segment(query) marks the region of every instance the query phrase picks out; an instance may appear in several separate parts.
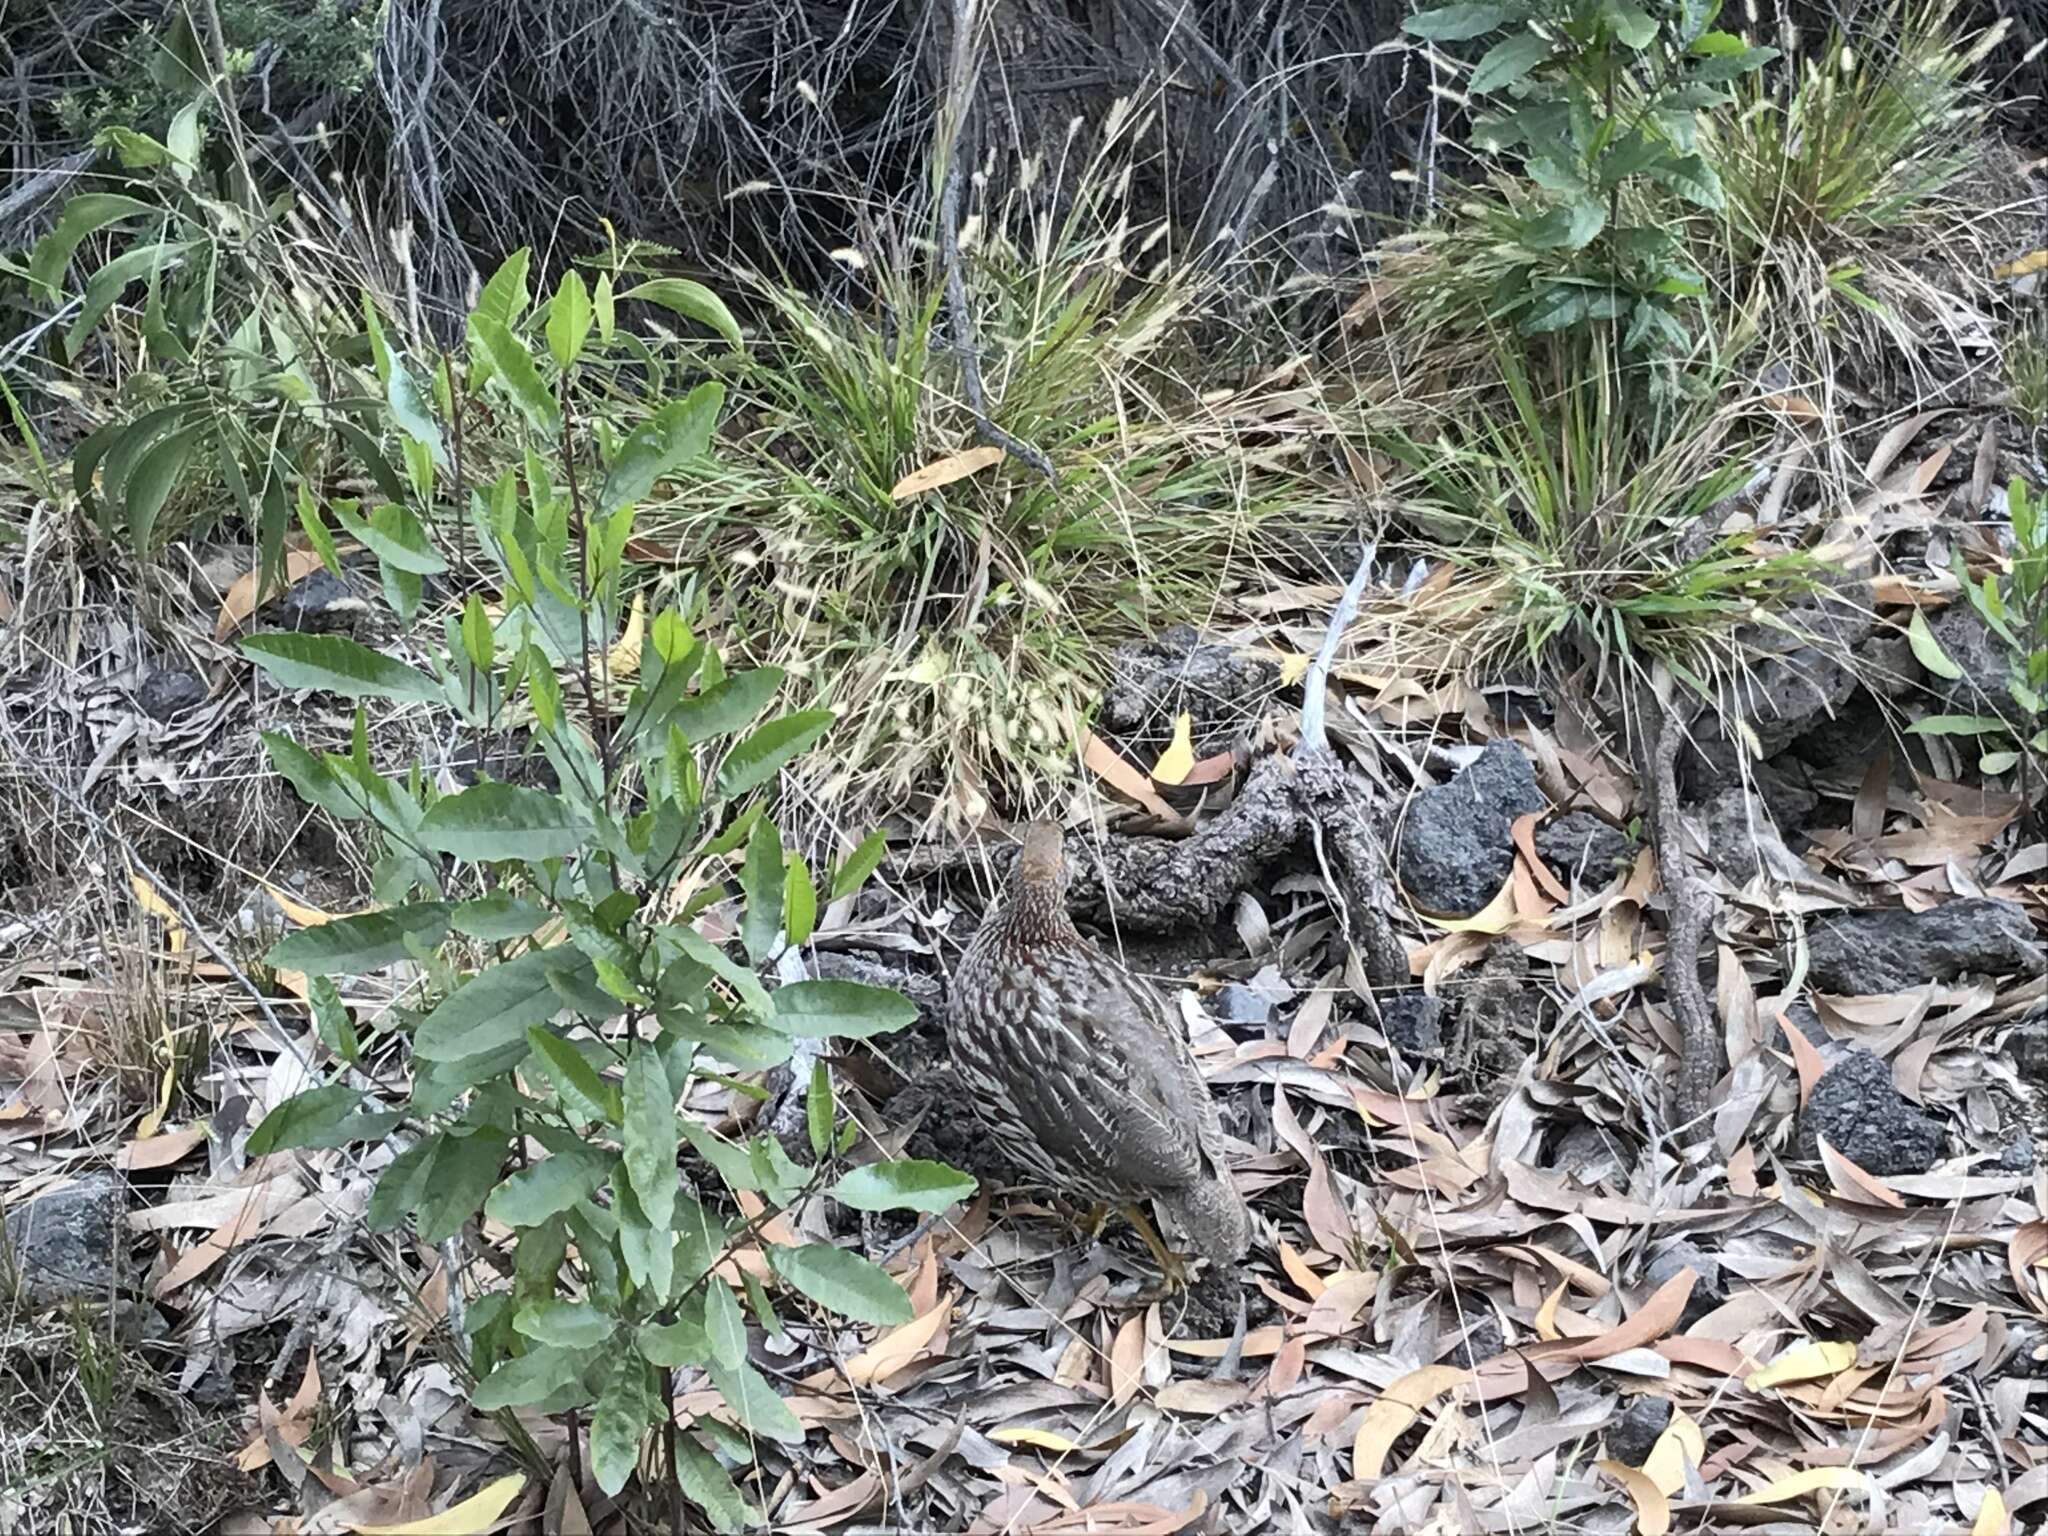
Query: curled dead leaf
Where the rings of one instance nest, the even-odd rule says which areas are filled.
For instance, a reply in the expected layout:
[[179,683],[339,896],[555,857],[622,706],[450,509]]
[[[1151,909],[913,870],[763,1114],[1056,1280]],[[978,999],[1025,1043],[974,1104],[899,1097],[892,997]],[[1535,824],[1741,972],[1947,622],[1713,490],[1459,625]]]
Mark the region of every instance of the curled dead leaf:
[[1354,1478],[1370,1481],[1381,1476],[1393,1444],[1435,1398],[1473,1379],[1472,1371],[1445,1365],[1427,1365],[1394,1381],[1368,1408],[1354,1440],[1352,1462]]
[[890,490],[891,500],[900,502],[958,481],[999,463],[1005,455],[1002,448],[984,443],[927,464],[902,477]]

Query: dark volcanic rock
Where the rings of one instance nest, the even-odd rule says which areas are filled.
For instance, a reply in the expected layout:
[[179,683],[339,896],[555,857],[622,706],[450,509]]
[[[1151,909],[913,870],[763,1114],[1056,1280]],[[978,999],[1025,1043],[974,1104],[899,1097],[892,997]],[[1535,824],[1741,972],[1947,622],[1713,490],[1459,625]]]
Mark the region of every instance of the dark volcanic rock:
[[1397,859],[1400,878],[1409,896],[1424,910],[1447,915],[1472,915],[1492,900],[1508,878],[1513,862],[1512,823],[1517,816],[1543,810],[1548,803],[1536,784],[1526,757],[1511,741],[1490,740],[1480,756],[1448,783],[1417,795],[1402,818]]
[[[1953,603],[1934,617],[1928,629],[1943,652],[1962,673],[1952,680],[1927,671],[1923,685],[1934,695],[1939,705],[1931,712],[1986,714],[1986,703],[2005,703],[2001,681],[2006,676],[2009,652],[1970,601]],[[1985,698],[1987,680],[1997,695],[1993,701]]]
[[1209,1012],[1220,1024],[1263,1025],[1270,1021],[1273,1007],[1271,1000],[1252,988],[1241,983],[1231,982],[1220,988],[1209,1001]]
[[1636,1397],[1614,1419],[1605,1430],[1605,1442],[1610,1456],[1630,1466],[1641,1466],[1646,1460],[1657,1440],[1671,1421],[1673,1405],[1670,1399],[1642,1394]]
[[1947,1140],[1943,1124],[1904,1098],[1894,1086],[1890,1065],[1868,1050],[1850,1049],[1822,1074],[1799,1118],[1798,1147],[1801,1157],[1817,1161],[1821,1139],[1865,1171],[1882,1176],[1925,1172],[1944,1152]]
[[1098,716],[1099,726],[1123,741],[1167,739],[1174,719],[1184,710],[1192,716],[1192,738],[1199,756],[1227,749],[1259,714],[1261,705],[1279,686],[1281,668],[1265,655],[1245,652],[1235,645],[1203,640],[1193,627],[1178,625],[1154,641],[1123,646],[1110,657],[1110,677]]
[[135,696],[137,706],[153,719],[167,721],[177,714],[204,702],[207,696],[206,684],[189,668],[171,667],[153,670],[137,689]]
[[371,612],[370,605],[347,583],[338,578],[323,565],[306,574],[259,614],[259,624],[292,630],[321,633],[349,632],[362,627]]
[[113,1174],[94,1174],[5,1213],[5,1254],[0,1256],[0,1274],[23,1304],[39,1308],[72,1299],[108,1299],[125,1284],[127,1265],[127,1197],[125,1183]]
[[1441,1058],[1444,1048],[1442,1025],[1446,1008],[1441,998],[1416,990],[1379,999],[1382,1031],[1390,1043],[1411,1061],[1426,1061]]
[[1635,1166],[1634,1154],[1622,1138],[1592,1122],[1580,1121],[1567,1128],[1552,1141],[1545,1159],[1547,1165],[1585,1185],[1608,1181],[1624,1184]]
[[2016,904],[1989,898],[1954,899],[1924,913],[1893,909],[1834,914],[1816,919],[1809,933],[1809,979],[1818,990],[1838,995],[1862,995],[1897,991],[1934,981],[1947,983],[1963,975],[2039,974],[2048,957],[2024,909]]
[[1575,811],[1552,819],[1537,829],[1534,840],[1537,853],[1559,881],[1569,889],[1575,882],[1591,891],[1601,889],[1634,858],[1638,846],[1626,834],[1589,812]]
[[1677,1239],[1660,1249],[1651,1259],[1645,1270],[1645,1281],[1651,1289],[1661,1288],[1682,1270],[1690,1268],[1696,1279],[1680,1316],[1678,1331],[1682,1332],[1694,1323],[1726,1302],[1728,1298],[1718,1257],[1686,1239]]

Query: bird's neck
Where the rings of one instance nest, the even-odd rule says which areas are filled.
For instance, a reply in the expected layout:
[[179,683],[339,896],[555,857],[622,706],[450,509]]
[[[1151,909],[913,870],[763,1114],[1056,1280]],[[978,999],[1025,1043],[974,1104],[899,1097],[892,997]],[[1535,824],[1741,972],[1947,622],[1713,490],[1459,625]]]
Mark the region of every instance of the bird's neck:
[[1075,930],[1058,886],[1051,882],[1023,881],[1014,886],[1008,899],[1003,921],[1006,934],[1013,942],[1040,945],[1066,940],[1075,935]]

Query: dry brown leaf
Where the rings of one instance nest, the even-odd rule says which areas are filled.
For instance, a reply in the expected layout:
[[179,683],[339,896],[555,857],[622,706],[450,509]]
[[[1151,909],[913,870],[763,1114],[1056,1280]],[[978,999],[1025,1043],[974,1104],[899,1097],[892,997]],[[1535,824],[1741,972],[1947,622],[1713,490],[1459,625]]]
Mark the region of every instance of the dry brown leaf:
[[[223,598],[215,629],[215,640],[224,641],[261,606],[257,591],[261,573],[260,563],[238,576],[231,584]],[[320,554],[310,548],[285,550],[276,591],[286,590],[319,568],[322,562]],[[350,542],[337,545],[337,555],[352,552],[360,546]]]
[[1087,767],[1120,793],[1157,815],[1170,820],[1175,819],[1172,810],[1157,794],[1149,777],[1131,765],[1112,747],[1093,732],[1085,733],[1083,759]]
[[1880,439],[1864,469],[1865,478],[1873,484],[1877,484],[1885,472],[1911,442],[1930,423],[1947,412],[1938,409],[1917,414],[1896,424]]
[[1533,835],[1535,827],[1542,818],[1541,813],[1531,813],[1516,818],[1510,827],[1513,841],[1531,877],[1558,904],[1568,904],[1571,899],[1570,893],[1558,880],[1537,852]]
[[1472,1371],[1445,1365],[1429,1365],[1406,1374],[1388,1386],[1368,1408],[1354,1440],[1352,1460],[1353,1478],[1367,1481],[1381,1476],[1394,1443],[1436,1397],[1474,1379]]
[[1686,1487],[1687,1463],[1696,1468],[1706,1460],[1705,1438],[1697,1422],[1682,1410],[1674,1410],[1670,1421],[1655,1443],[1643,1466],[1644,1473],[1668,1497],[1676,1496]]
[[1595,1463],[1598,1469],[1621,1485],[1628,1494],[1635,1507],[1637,1515],[1636,1528],[1641,1536],[1666,1536],[1671,1527],[1671,1510],[1665,1492],[1642,1470],[1611,1459],[1601,1459]]
[[1283,1271],[1301,1292],[1312,1302],[1320,1298],[1326,1290],[1326,1283],[1290,1244],[1283,1240],[1278,1244],[1278,1255]]
[[1004,449],[984,443],[927,464],[903,477],[890,489],[891,500],[900,502],[963,479],[999,463],[1004,458]]
[[1198,1378],[1173,1380],[1157,1390],[1153,1397],[1154,1404],[1165,1411],[1200,1416],[1215,1415],[1242,1404],[1249,1397],[1249,1386],[1245,1382]]
[[496,1523],[526,1485],[524,1475],[512,1474],[489,1483],[476,1493],[439,1514],[397,1525],[378,1526],[356,1525],[357,1536],[479,1536],[496,1528]]
[[1144,1364],[1146,1348],[1144,1315],[1140,1313],[1127,1318],[1119,1327],[1110,1348],[1109,1366],[1112,1401],[1120,1408],[1128,1403],[1143,1383]]
[[855,1385],[868,1385],[883,1382],[909,1364],[926,1349],[948,1320],[954,1299],[950,1293],[945,1299],[920,1316],[883,1334],[873,1345],[845,1362],[846,1377]]
[[1790,1383],[1811,1381],[1835,1376],[1853,1366],[1857,1357],[1857,1346],[1854,1342],[1819,1341],[1801,1344],[1783,1352],[1763,1368],[1747,1377],[1744,1385],[1753,1392]]
[[1776,1016],[1789,1052],[1793,1058],[1799,1081],[1799,1107],[1804,1110],[1815,1086],[1826,1069],[1826,1065],[1816,1048],[1803,1032],[1794,1026],[1784,1012],[1780,1011]]
[[1822,1163],[1828,1172],[1835,1192],[1848,1200],[1902,1210],[1906,1203],[1902,1197],[1887,1186],[1883,1180],[1863,1169],[1834,1148],[1824,1138],[1818,1144]]
[[171,1131],[160,1131],[156,1134],[128,1142],[116,1154],[115,1167],[130,1172],[159,1169],[178,1162],[206,1140],[209,1128],[203,1121]]

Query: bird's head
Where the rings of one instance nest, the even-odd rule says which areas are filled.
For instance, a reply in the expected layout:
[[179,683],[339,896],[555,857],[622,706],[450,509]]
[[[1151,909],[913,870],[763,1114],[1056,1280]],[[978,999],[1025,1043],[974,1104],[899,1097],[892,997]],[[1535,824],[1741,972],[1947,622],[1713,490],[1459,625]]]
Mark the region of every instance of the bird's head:
[[1023,835],[1016,876],[1018,886],[1060,894],[1065,890],[1067,879],[1063,832],[1058,824],[1047,821],[1036,821],[1027,826]]
[[1061,828],[1055,822],[1037,821],[1025,827],[1005,916],[1007,931],[1030,942],[1054,942],[1072,932],[1065,904],[1068,875]]

